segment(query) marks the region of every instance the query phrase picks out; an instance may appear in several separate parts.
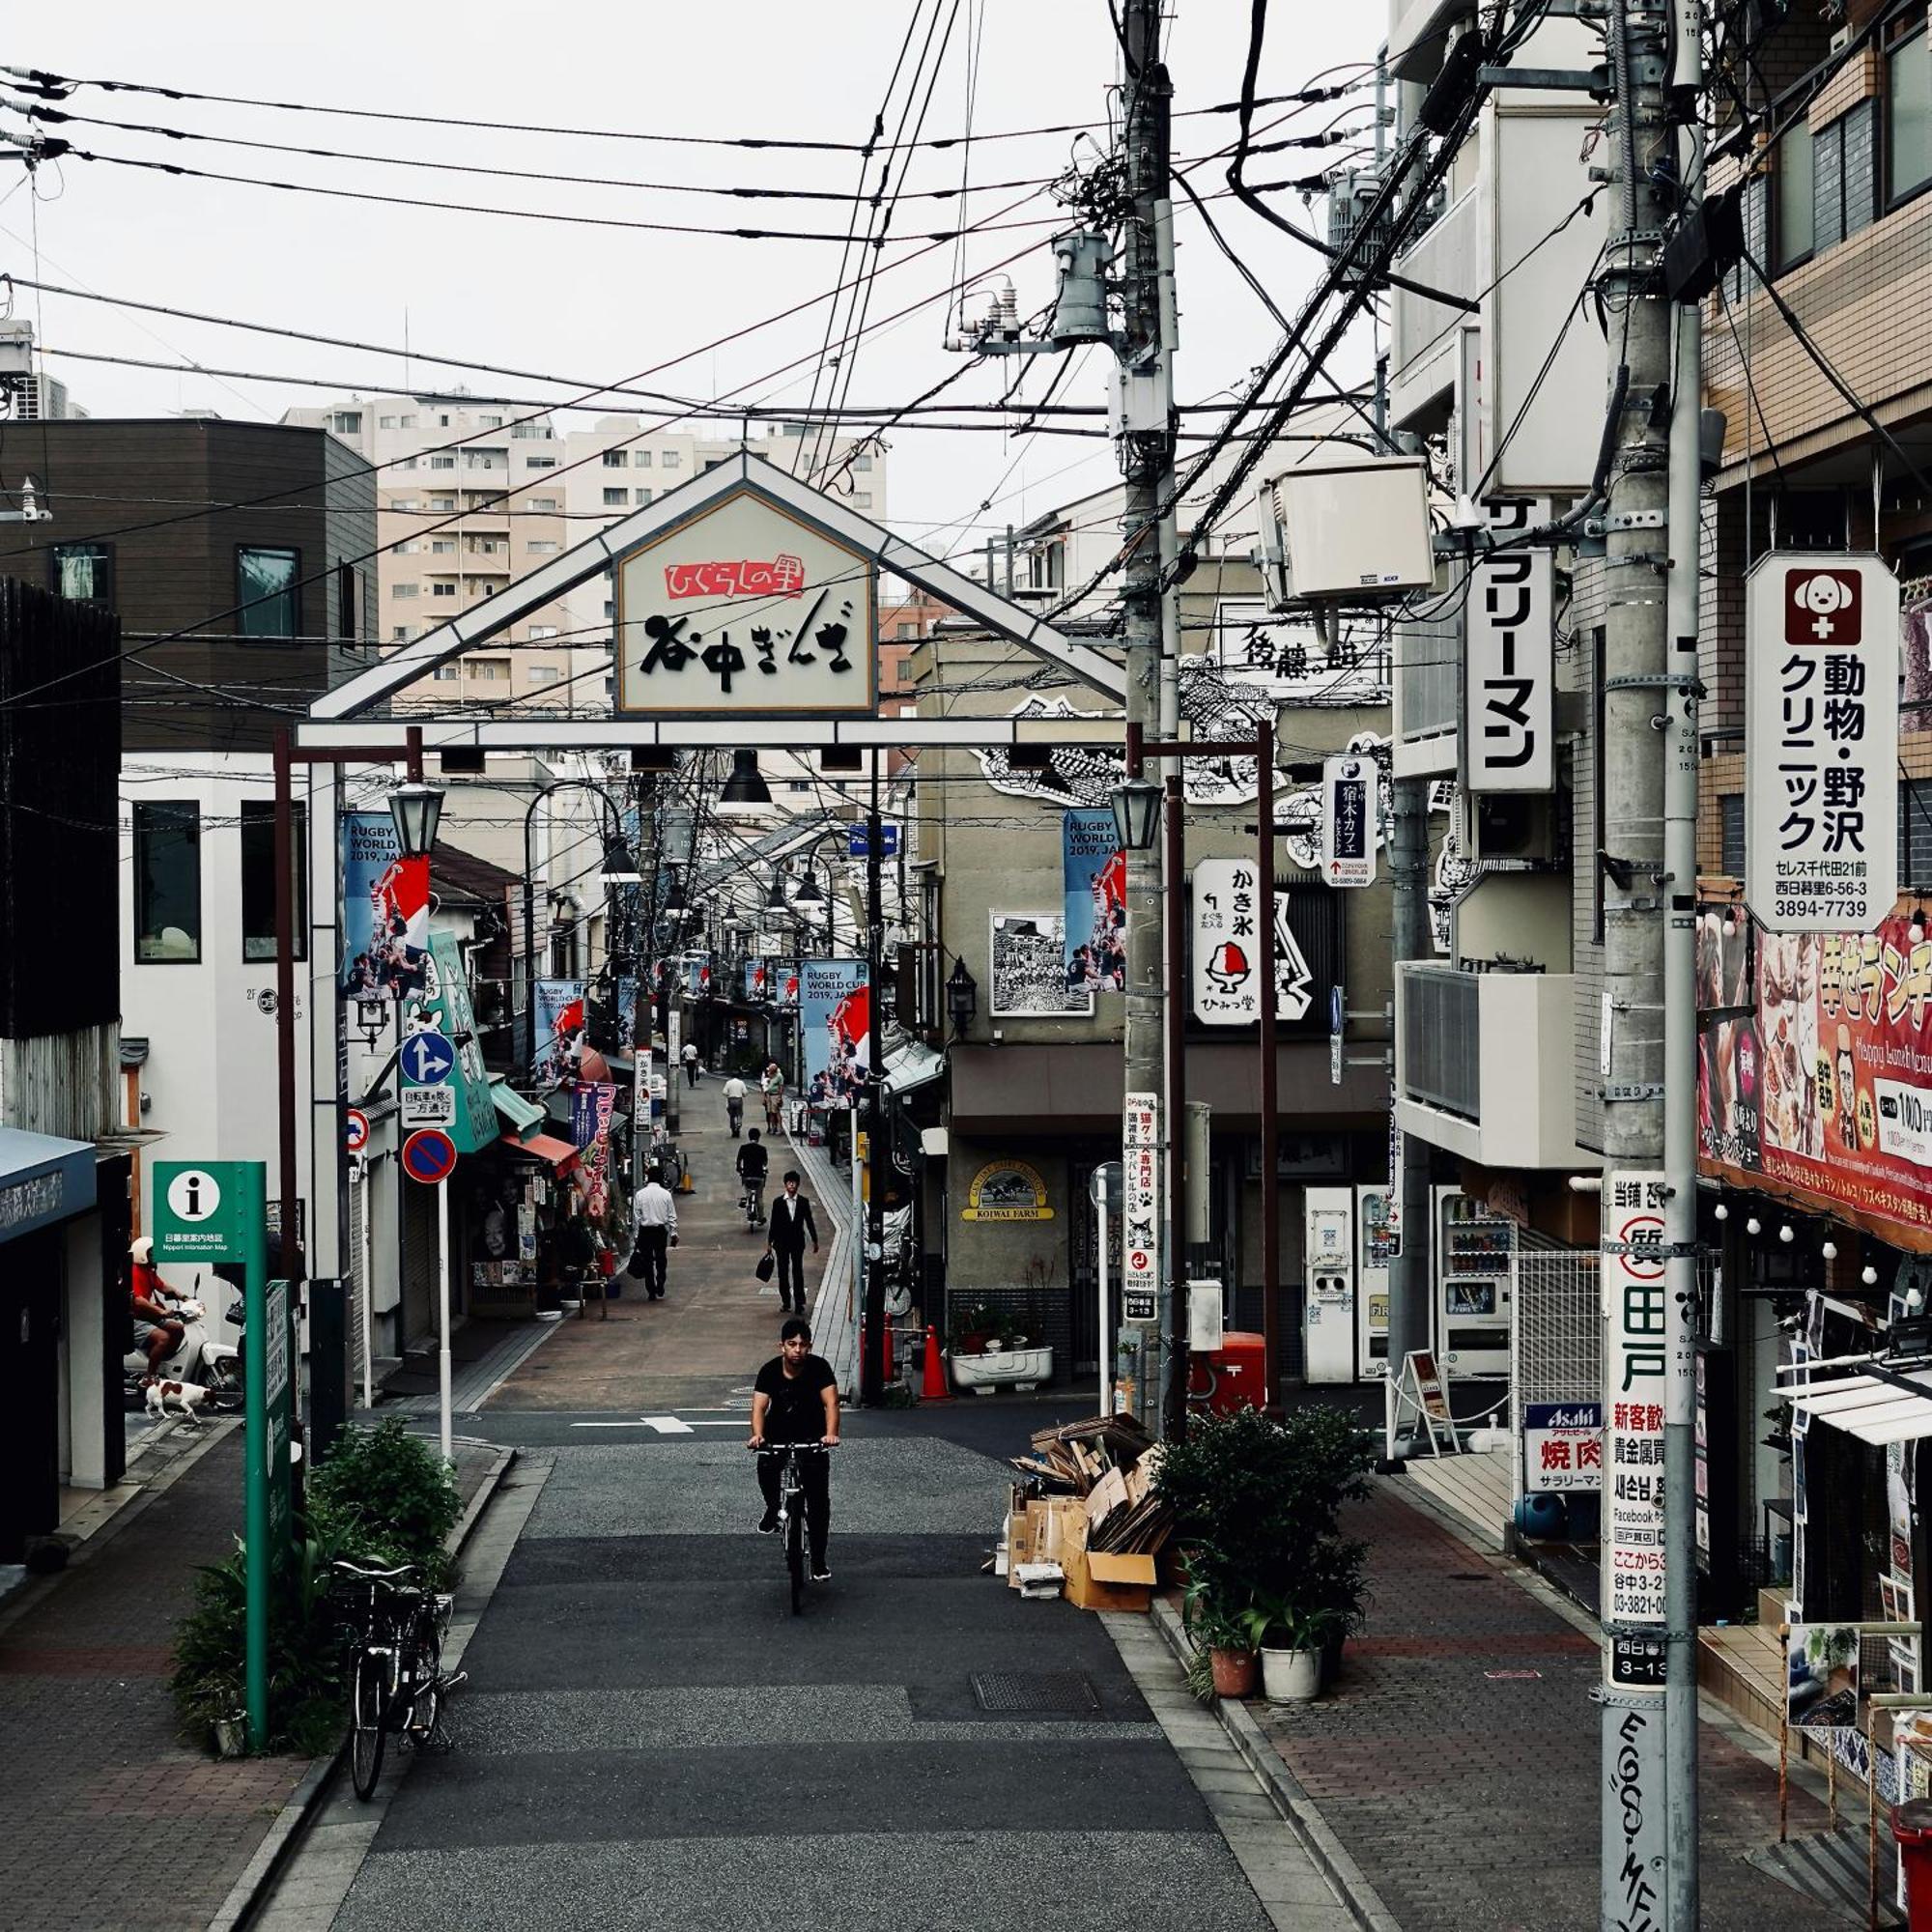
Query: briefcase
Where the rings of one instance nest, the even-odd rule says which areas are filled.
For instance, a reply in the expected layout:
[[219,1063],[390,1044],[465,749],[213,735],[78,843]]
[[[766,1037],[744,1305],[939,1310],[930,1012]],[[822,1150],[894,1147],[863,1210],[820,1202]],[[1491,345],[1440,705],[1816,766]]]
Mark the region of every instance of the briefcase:
[[755,1266],[756,1277],[762,1282],[770,1282],[775,1271],[775,1258],[772,1252],[768,1250],[760,1258]]

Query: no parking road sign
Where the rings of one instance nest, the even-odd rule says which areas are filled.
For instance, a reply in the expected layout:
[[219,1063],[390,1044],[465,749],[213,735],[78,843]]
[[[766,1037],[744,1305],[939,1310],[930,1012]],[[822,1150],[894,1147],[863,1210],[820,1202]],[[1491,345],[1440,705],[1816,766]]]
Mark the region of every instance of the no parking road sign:
[[450,1136],[440,1129],[426,1128],[410,1135],[402,1147],[401,1160],[405,1173],[422,1184],[436,1184],[445,1180],[453,1170],[456,1158],[456,1150]]

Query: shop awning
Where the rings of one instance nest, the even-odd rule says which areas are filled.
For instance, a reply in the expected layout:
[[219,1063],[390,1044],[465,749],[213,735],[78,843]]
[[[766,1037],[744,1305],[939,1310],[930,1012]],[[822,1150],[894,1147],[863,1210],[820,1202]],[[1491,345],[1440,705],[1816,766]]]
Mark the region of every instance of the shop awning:
[[1860,1373],[1830,1374],[1807,1384],[1781,1383],[1801,1416],[1843,1431],[1875,1447],[1932,1436],[1932,1367],[1893,1370],[1873,1363]]
[[497,1077],[490,1082],[490,1095],[497,1112],[507,1122],[512,1134],[521,1137],[546,1118],[544,1110],[517,1094],[505,1078]]
[[0,1242],[85,1212],[96,1205],[96,1150],[94,1145],[13,1128],[0,1128]]
[[916,1040],[907,1040],[885,1054],[881,1066],[882,1082],[888,1094],[900,1094],[938,1079],[945,1073],[945,1057]]
[[502,1142],[503,1151],[545,1162],[560,1174],[567,1172],[581,1158],[581,1151],[569,1142],[544,1133],[532,1133],[518,1141]]

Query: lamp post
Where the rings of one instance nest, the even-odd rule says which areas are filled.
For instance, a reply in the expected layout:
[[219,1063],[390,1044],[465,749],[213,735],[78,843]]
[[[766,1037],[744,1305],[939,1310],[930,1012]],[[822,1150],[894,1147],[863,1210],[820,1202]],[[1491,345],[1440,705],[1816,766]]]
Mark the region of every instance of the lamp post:
[[952,1024],[954,1038],[965,1037],[968,1032],[977,1009],[977,983],[971,975],[962,956],[956,959],[953,970],[946,981],[945,994],[948,1012]]

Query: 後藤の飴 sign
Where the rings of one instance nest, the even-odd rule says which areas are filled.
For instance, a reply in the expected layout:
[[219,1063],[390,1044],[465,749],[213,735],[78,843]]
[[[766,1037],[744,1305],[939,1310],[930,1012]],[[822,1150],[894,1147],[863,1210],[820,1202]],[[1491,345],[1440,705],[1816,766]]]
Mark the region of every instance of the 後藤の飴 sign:
[[872,559],[746,486],[620,557],[616,566],[616,709],[619,714],[738,715],[870,715],[876,709],[876,576]]

